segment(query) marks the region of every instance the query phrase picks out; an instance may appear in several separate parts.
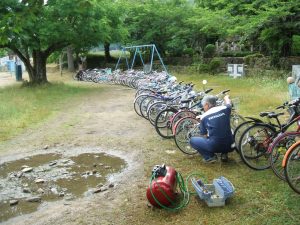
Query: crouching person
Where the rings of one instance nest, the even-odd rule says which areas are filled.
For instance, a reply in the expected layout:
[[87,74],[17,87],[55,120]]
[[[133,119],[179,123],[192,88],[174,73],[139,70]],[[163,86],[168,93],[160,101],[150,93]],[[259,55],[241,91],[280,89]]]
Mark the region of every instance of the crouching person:
[[227,94],[224,98],[225,105],[220,106],[216,106],[216,97],[209,95],[203,98],[202,103],[205,113],[200,116],[201,121],[199,126],[201,137],[192,137],[190,140],[190,145],[200,153],[203,157],[203,161],[208,163],[217,161],[217,155],[214,153],[221,153],[221,161],[228,161],[228,152],[232,152],[232,144],[234,143],[233,136],[231,131],[230,122],[231,106],[231,102]]
[[300,84],[299,80],[300,78],[297,78],[295,82],[295,79],[292,77],[288,77],[287,79],[289,95],[290,96],[290,100],[294,100],[299,98],[300,96]]

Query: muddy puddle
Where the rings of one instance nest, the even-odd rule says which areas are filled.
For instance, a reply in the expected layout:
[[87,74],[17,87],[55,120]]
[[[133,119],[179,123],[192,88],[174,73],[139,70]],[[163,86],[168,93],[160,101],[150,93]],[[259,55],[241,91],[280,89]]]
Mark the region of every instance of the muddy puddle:
[[80,197],[93,195],[107,190],[114,187],[114,183],[108,183],[109,176],[120,172],[125,168],[126,163],[123,159],[103,153],[84,153],[74,156],[66,156],[59,154],[51,153],[53,154],[44,154],[32,156],[13,161],[11,161],[0,164],[0,223],[14,217],[36,211],[43,203],[48,202],[61,200],[70,201]]

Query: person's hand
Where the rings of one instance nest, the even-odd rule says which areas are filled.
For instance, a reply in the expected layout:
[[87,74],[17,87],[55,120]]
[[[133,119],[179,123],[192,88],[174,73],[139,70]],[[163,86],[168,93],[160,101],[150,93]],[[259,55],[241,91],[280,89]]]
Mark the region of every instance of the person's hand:
[[231,99],[230,101],[229,95],[225,95],[224,98],[225,105],[226,104],[231,104]]

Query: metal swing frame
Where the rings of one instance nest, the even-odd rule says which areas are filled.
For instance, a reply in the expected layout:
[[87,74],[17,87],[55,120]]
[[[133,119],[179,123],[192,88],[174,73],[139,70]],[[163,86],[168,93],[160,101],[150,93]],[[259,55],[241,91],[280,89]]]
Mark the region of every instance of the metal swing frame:
[[[150,44],[148,45],[142,45],[126,47],[122,47],[122,52],[117,62],[115,69],[116,71],[118,68],[121,60],[125,55],[126,66],[127,64],[127,69],[133,69],[134,64],[135,64],[136,57],[138,54],[140,58],[143,65],[144,67],[145,65],[141,52],[142,49],[150,49],[151,53],[150,67],[149,72],[151,72],[153,67],[153,61],[155,52],[159,59],[161,64],[166,72],[168,73],[167,69],[164,63],[163,62],[162,58],[159,53],[155,45],[154,44]],[[131,63],[129,62],[128,57],[126,53],[126,50],[134,50],[134,55]]]

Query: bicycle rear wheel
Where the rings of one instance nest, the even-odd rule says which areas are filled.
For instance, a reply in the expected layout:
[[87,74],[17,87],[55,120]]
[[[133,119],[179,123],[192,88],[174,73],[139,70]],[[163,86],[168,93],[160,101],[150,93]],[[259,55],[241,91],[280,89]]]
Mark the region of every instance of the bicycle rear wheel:
[[254,124],[245,130],[241,137],[239,144],[240,155],[245,164],[249,167],[256,170],[263,170],[269,168],[270,166],[269,160],[270,154],[268,151],[268,148],[273,139],[275,135],[275,129],[271,126],[267,124]]
[[144,98],[141,102],[140,106],[140,110],[142,117],[145,117],[143,118],[148,119],[147,110],[147,109],[149,102],[150,102],[155,99],[158,99],[156,98],[158,97],[154,96],[149,95],[148,97]]
[[198,150],[193,149],[190,144],[190,138],[194,136],[200,136],[199,128],[198,128],[197,124],[200,122],[196,119],[191,117],[186,117],[181,119],[176,123],[174,130],[175,130],[174,135],[174,139],[177,147],[184,153],[190,155],[196,154]]
[[172,138],[173,136],[171,128],[171,118],[177,111],[177,109],[171,108],[167,108],[159,113],[157,116],[155,123],[155,129],[156,131],[161,137],[166,138]]
[[155,126],[155,121],[158,114],[167,107],[166,102],[160,101],[156,102],[153,103],[153,104],[149,106],[148,111],[148,118],[150,123],[154,126]]
[[298,142],[291,146],[291,147],[288,151],[286,156],[285,157],[284,173],[287,181],[289,185],[296,193],[300,194],[300,141],[298,141]]
[[300,132],[288,132],[280,135],[276,138],[270,146],[269,150],[267,151],[271,152],[270,157],[270,164],[273,171],[277,177],[283,180],[287,180],[284,174],[284,168],[282,167],[282,163],[284,156],[289,148],[295,143],[297,138],[299,141],[300,136]]
[[142,115],[140,109],[140,105],[143,100],[150,95],[139,95],[139,96],[135,98],[134,103],[134,109],[137,114],[142,117]]
[[[241,136],[245,131],[248,128],[255,123],[253,122],[255,121],[246,121],[242,123],[238,126],[236,128],[234,131],[233,135],[235,143],[235,148],[238,153],[240,153],[239,147],[239,143],[241,138]],[[246,138],[245,140],[247,140]]]
[[196,113],[192,111],[191,111],[188,109],[182,109],[182,110],[177,112],[172,119],[171,124],[172,130],[173,130],[176,123],[181,119],[186,117],[190,117],[194,118],[196,117]]
[[230,119],[230,123],[232,131],[232,134],[234,134],[234,132],[239,125],[247,121],[246,120],[246,119],[240,115],[236,113],[231,113]]

